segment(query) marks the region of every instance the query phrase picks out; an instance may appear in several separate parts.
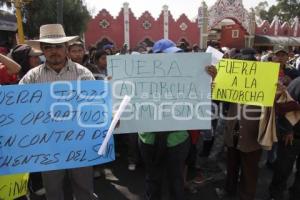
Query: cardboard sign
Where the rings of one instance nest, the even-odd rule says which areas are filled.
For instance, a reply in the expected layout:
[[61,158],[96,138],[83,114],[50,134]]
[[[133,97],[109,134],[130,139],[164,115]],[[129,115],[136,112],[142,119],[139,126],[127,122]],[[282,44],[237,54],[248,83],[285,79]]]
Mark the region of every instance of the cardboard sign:
[[10,175],[0,176],[0,200],[10,200],[26,195],[28,190],[28,182],[29,174],[16,174],[14,175]]
[[210,129],[211,125],[211,118],[210,114],[211,108],[211,77],[205,72],[205,67],[211,64],[211,54],[201,53],[175,53],[173,54],[159,54],[129,55],[109,56],[107,60],[108,62],[108,73],[113,79],[113,94],[114,110],[116,110],[124,96],[127,95],[131,97],[131,101],[122,116],[120,126],[115,132],[122,133],[151,132],[164,131],[203,129]]
[[114,160],[114,147],[113,140],[109,141],[107,155],[99,156],[97,153],[106,134],[112,118],[112,108],[110,87],[108,83],[103,81],[86,81],[72,82],[62,81],[49,84],[17,85],[0,87],[0,103],[1,107],[0,122],[0,174],[11,174],[27,172],[34,172],[73,168],[96,165]]
[[274,100],[277,86],[279,70],[279,63],[262,62],[239,60],[222,59],[217,66],[218,73],[215,80],[215,84],[213,92],[213,99],[218,100],[236,103],[252,105],[263,106],[267,106],[272,107],[274,103]]

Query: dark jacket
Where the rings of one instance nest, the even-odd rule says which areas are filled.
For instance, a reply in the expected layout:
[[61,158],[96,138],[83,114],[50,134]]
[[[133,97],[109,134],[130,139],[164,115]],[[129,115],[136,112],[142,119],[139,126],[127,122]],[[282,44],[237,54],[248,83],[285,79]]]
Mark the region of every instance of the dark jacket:
[[[228,110],[227,117],[241,116],[234,119],[226,119],[225,126],[225,142],[226,146],[230,147],[234,147],[243,152],[252,152],[261,149],[261,147],[258,142],[259,125],[261,113],[261,107],[255,106],[235,104],[236,103],[231,103]],[[239,132],[237,139],[237,143],[235,147],[234,141],[234,132]]]
[[[300,103],[300,77],[297,78],[291,82],[287,89],[292,98],[299,103]],[[300,138],[300,122],[299,122],[293,127],[291,127],[291,125],[287,123],[285,124],[281,124],[284,128],[288,130],[289,129],[293,129],[295,138]]]

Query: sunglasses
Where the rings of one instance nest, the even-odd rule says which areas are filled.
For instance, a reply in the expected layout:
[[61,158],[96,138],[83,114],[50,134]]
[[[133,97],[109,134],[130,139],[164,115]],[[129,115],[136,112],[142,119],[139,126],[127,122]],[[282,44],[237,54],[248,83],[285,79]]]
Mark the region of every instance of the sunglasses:
[[66,46],[63,44],[46,44],[41,47],[45,50],[56,49],[60,49]]

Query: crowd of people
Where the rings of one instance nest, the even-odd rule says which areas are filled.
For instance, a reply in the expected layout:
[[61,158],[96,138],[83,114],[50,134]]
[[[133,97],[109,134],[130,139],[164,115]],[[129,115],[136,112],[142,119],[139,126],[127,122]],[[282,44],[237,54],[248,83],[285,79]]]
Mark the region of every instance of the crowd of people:
[[[263,108],[256,106],[247,106],[234,103],[216,102],[222,109],[222,115],[228,116],[230,120],[222,118],[212,121],[213,126],[211,130],[182,130],[169,132],[143,133],[129,134],[127,139],[128,145],[128,170],[134,171],[141,160],[145,169],[145,190],[144,200],[158,200],[162,199],[163,168],[167,168],[168,191],[172,200],[186,200],[186,192],[194,192],[187,178],[188,169],[193,169],[197,172],[192,182],[196,184],[201,184],[206,180],[202,173],[201,166],[198,161],[202,159],[216,167],[221,154],[226,156],[226,175],[224,187],[215,189],[220,199],[235,198],[243,200],[255,200],[259,170],[259,163],[264,152],[263,148],[258,142],[261,121],[259,117],[262,113]],[[108,55],[195,52],[203,51],[195,44],[191,49],[184,43],[177,44],[167,39],[162,39],[156,42],[152,48],[143,43],[133,50],[129,50],[126,44],[118,51],[113,44],[106,44],[100,47],[92,47],[87,51],[84,44],[77,36],[67,37],[62,26],[57,24],[47,24],[40,27],[40,39],[31,41],[26,44],[21,44],[12,49],[0,48],[0,85],[41,83],[68,80],[77,80],[78,76],[85,80],[99,80],[108,79],[106,58]],[[273,177],[269,186],[269,199],[283,200],[285,191],[289,189],[289,200],[300,200],[300,123],[292,123],[284,116],[288,113],[300,111],[300,77],[300,54],[278,46],[274,51],[260,52],[252,48],[238,49],[221,48],[224,54],[224,58],[267,62],[276,62],[280,64],[279,82],[274,103],[276,126],[278,141],[268,153],[266,164],[273,168]],[[82,168],[50,171],[30,174],[29,190],[31,199],[43,199],[43,195],[48,200],[64,200],[64,178],[68,178],[71,184],[74,197],[78,200],[86,200],[101,199],[94,193],[94,178],[99,177],[99,171],[91,166]],[[206,66],[206,72],[214,79],[217,74],[216,66]],[[287,188],[287,182],[293,171],[295,165],[296,170],[293,187]],[[291,101],[279,101],[284,95],[289,96]],[[239,112],[247,113],[237,118],[231,118]],[[199,148],[199,141],[203,141],[202,149]],[[256,120],[250,120],[247,116],[256,117]]]

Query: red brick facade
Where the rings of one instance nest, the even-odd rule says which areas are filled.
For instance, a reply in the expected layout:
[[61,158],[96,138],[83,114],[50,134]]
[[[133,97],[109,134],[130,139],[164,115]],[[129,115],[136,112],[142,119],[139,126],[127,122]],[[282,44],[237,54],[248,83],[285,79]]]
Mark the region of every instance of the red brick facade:
[[[124,18],[124,9],[123,7],[116,18],[112,17],[108,11],[104,9],[100,11],[97,16],[90,20],[85,35],[86,46],[89,47],[95,45],[99,42],[107,43],[101,40],[105,39],[114,44],[117,48],[121,48],[125,41],[125,33],[126,27],[124,24],[128,23],[129,44],[130,48],[133,49],[146,39],[154,42],[164,37],[165,29],[166,25],[168,28],[167,34],[169,39],[170,39],[177,43],[184,40],[191,46],[194,44],[199,44],[201,36],[200,28],[199,28],[197,20],[192,21],[183,13],[179,18],[175,20],[170,12],[167,9],[168,17],[167,23],[164,14],[165,10],[164,9],[156,20],[147,10],[137,19],[129,8],[128,9],[129,16],[128,21]],[[273,22],[264,21],[260,24],[255,23],[254,27],[255,29],[252,34],[257,35],[300,37],[300,30],[298,17],[292,25],[286,22],[280,24],[278,18],[274,18]],[[245,47],[245,39],[249,34],[249,27],[243,27],[243,25],[238,22],[238,19],[233,19],[237,23],[232,25],[223,26],[220,31],[220,38],[219,42],[220,46],[234,47],[239,48]],[[228,17],[223,18],[228,20]],[[222,1],[226,3],[226,0]]]
[[247,35],[247,32],[239,24],[235,24],[233,25],[223,26],[221,30],[220,45],[221,47],[238,48],[243,48],[245,45],[245,35]]

